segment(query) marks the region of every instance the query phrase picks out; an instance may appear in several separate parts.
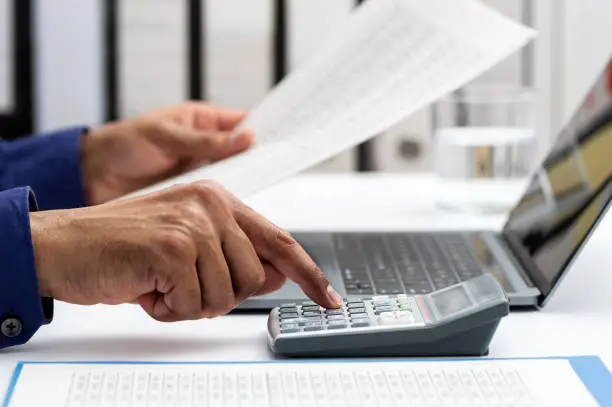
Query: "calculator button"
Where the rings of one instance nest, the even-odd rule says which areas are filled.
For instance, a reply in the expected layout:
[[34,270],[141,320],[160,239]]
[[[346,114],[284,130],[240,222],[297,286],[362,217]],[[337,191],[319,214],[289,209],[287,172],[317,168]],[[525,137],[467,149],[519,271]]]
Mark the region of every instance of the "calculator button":
[[291,319],[298,318],[298,314],[296,313],[284,313],[286,314],[281,314],[280,317],[282,319]]
[[338,320],[342,321],[346,320],[346,317],[343,315],[330,315],[327,317],[328,321],[338,321]]
[[344,310],[342,309],[328,309],[330,310],[326,310],[326,314],[329,315],[344,315]]
[[304,326],[304,331],[313,331],[322,330],[323,328],[322,324],[318,322],[307,322]]
[[317,305],[311,305],[313,306],[308,305],[310,306],[303,306],[302,309],[303,312],[309,311],[313,311],[317,312],[321,311],[321,307]]
[[368,319],[368,314],[364,313],[359,313],[357,314],[353,314],[350,316],[352,321],[353,320]]
[[299,324],[301,320],[300,318],[292,318],[288,319],[282,319],[281,322],[282,325],[291,324]]
[[321,316],[321,313],[317,311],[318,312],[310,311],[305,311],[301,314],[305,317]]
[[379,306],[381,307],[376,307],[375,312],[378,315],[382,313],[389,312],[393,311],[393,307],[389,306]]
[[351,323],[351,327],[355,328],[360,327],[366,327],[370,325],[370,323],[368,319],[354,319]]
[[349,302],[347,305],[347,306],[349,309],[356,308],[361,308],[365,307],[365,304],[361,301],[357,301],[353,302]]
[[328,324],[328,328],[331,329],[338,329],[347,328],[348,326],[347,322],[345,321],[330,321]]
[[354,309],[349,309],[349,312],[351,315],[354,314],[366,313],[366,309],[364,308],[352,308]]
[[404,312],[400,311],[401,312],[387,312],[383,313],[379,316],[381,323],[388,325],[391,324],[400,324],[413,323],[414,321],[412,313],[408,312]]
[[296,324],[286,324],[288,325],[283,325],[281,328],[281,333],[294,333],[299,332],[299,326]]
[[381,322],[386,324],[391,323],[396,323],[397,321],[396,316],[395,318],[394,313],[390,312],[384,312],[380,314],[379,318]]
[[302,303],[302,307],[310,307],[314,306],[318,307],[320,306],[313,301],[305,301]]
[[296,314],[299,312],[295,309],[293,310],[286,310],[282,311],[279,313],[282,318],[285,315],[292,314]]

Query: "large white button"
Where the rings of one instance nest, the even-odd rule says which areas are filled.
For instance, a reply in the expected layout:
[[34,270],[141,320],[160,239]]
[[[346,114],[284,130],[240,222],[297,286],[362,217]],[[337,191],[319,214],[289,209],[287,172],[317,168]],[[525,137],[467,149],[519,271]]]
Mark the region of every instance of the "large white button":
[[384,312],[379,315],[379,319],[382,324],[387,325],[391,325],[410,324],[414,323],[414,317],[410,311],[394,311],[392,312]]

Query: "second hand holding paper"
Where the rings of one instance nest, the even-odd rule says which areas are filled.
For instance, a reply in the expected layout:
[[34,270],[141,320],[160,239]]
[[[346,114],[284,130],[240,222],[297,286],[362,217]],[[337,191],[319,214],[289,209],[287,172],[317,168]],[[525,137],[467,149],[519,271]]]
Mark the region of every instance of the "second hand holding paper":
[[315,165],[378,134],[406,117],[473,79],[525,45],[534,35],[533,31],[502,16],[474,0],[383,0],[366,2],[353,13],[339,36],[330,40],[319,54],[301,69],[290,75],[279,85],[254,109],[240,126],[250,128],[256,136],[256,144],[246,152],[168,180],[130,195],[139,195],[175,185],[210,179],[218,181],[239,198],[244,199],[288,177]]

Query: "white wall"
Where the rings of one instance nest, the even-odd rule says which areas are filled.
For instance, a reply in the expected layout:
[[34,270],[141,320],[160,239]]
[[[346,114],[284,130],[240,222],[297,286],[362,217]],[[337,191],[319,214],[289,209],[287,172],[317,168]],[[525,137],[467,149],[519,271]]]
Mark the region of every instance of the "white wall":
[[210,102],[220,105],[249,110],[263,98],[272,85],[273,81],[271,56],[273,51],[272,44],[272,2],[268,0],[207,0],[205,13],[207,32],[205,45],[205,68],[206,74],[205,83],[207,98]]
[[10,61],[12,57],[12,24],[11,11],[9,0],[0,0],[0,113],[7,111],[12,108],[13,90],[11,83],[13,73],[12,71],[13,65]]
[[37,76],[36,85],[37,103],[36,110],[36,128],[41,131],[77,124],[90,125],[99,123],[103,117],[104,96],[103,98],[103,66],[101,17],[102,11],[100,0],[35,0],[35,42],[36,56],[35,60]]
[[563,110],[564,120],[568,119],[582,99],[590,86],[612,55],[612,0],[565,0],[564,29],[565,36],[564,41],[565,46],[563,55],[564,67],[563,75],[565,84]]
[[187,95],[187,46],[185,36],[186,28],[184,22],[187,11],[185,1],[169,0],[120,0],[118,14],[119,35],[118,39],[119,55],[119,96],[120,104],[119,117],[130,117],[176,104],[184,100]]

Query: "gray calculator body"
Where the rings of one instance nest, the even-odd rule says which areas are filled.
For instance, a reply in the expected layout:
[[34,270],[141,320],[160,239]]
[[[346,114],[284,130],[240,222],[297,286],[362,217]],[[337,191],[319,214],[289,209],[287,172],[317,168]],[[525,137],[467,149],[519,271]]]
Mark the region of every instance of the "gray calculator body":
[[341,309],[326,310],[311,302],[299,304],[287,304],[273,309],[268,318],[269,345],[272,352],[280,356],[301,357],[360,357],[383,356],[481,356],[487,354],[490,342],[502,318],[509,314],[509,301],[503,289],[493,276],[487,274],[426,295],[413,295],[377,296],[361,301],[345,301]]

